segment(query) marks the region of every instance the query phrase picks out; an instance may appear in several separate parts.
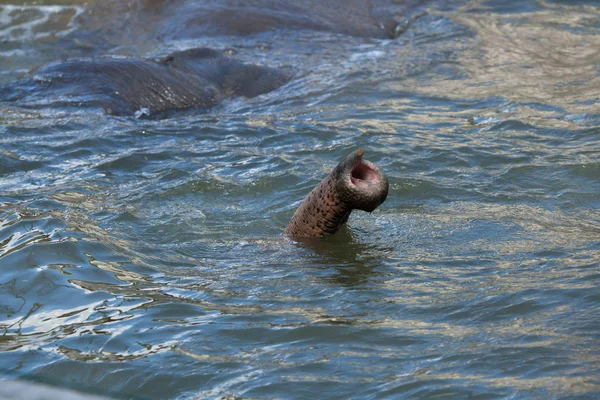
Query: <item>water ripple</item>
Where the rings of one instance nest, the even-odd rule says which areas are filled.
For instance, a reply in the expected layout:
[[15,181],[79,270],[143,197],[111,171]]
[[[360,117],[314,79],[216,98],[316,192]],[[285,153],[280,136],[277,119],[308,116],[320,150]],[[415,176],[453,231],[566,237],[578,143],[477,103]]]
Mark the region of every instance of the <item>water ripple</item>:
[[[29,110],[5,103],[0,110],[0,369],[65,386],[74,386],[120,398],[432,398],[436,397],[483,398],[592,398],[600,393],[598,352],[600,260],[600,153],[598,101],[598,43],[600,12],[594,4],[532,1],[516,4],[473,0],[446,4],[406,18],[394,40],[352,37],[330,32],[276,30],[248,36],[152,39],[109,33],[92,47],[93,14],[78,14],[83,6],[0,6],[0,18],[12,19],[3,32],[33,51],[8,62],[8,78],[35,62],[98,51],[159,57],[174,50],[204,46],[216,47],[245,61],[283,67],[295,73],[291,84],[266,96],[228,101],[209,111],[185,113],[161,121],[111,117],[99,112],[64,108]],[[387,201],[372,214],[356,211],[338,235],[315,242],[293,242],[281,234],[298,204],[341,158],[358,147],[386,172],[391,185]],[[52,14],[58,17],[35,34],[17,36],[16,26]],[[153,5],[142,1],[122,15],[137,15]],[[10,42],[0,53],[6,60],[14,49]],[[112,11],[98,9],[100,21]],[[78,45],[68,32],[81,33]]]

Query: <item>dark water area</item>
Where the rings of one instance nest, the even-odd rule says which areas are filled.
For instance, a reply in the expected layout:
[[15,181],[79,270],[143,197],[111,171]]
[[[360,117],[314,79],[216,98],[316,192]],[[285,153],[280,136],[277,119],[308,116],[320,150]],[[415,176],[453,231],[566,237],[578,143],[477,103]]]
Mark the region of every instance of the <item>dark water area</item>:
[[[257,8],[237,10],[232,2],[198,2],[38,0],[0,4],[0,85],[9,84],[40,65],[65,58],[110,55],[156,58],[187,48],[211,47],[244,62],[278,67],[294,75],[291,81],[275,91],[253,98],[230,98],[208,110],[192,110],[163,119],[119,117],[76,106],[28,108],[13,102],[0,103],[0,374],[117,398],[150,399],[179,398],[381,399],[386,398],[509,398],[596,399],[600,394],[600,5],[595,1],[469,1],[382,3],[366,10],[363,2],[309,2],[290,11],[276,1],[256,1]],[[358,148],[385,171],[391,184],[387,201],[371,214],[357,211],[339,233],[323,240],[295,243],[281,234],[303,198],[343,157]]]

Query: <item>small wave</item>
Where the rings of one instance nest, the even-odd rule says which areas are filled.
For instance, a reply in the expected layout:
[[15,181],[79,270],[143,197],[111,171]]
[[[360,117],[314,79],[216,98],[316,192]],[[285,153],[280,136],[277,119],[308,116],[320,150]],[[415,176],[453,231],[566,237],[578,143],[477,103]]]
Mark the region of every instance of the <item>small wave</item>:
[[55,5],[41,6],[11,5],[2,5],[0,9],[0,41],[25,41],[36,40],[51,36],[56,36],[61,37],[73,31],[76,27],[74,20],[84,11],[84,7],[72,5],[67,6]]

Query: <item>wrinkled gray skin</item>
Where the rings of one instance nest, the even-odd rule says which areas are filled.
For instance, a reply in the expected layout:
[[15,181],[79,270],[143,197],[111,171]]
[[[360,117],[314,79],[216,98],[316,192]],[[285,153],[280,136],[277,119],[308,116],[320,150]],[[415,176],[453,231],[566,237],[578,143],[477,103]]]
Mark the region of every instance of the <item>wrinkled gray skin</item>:
[[106,57],[73,59],[49,64],[31,73],[29,77],[0,90],[0,100],[16,102],[20,106],[33,107],[70,105],[75,106],[102,107],[109,115],[131,115],[141,110],[153,116],[167,111],[191,108],[203,108],[215,106],[223,99],[236,96],[253,97],[276,89],[287,82],[291,76],[279,69],[242,63],[224,56],[216,50],[201,48],[177,52],[159,61],[121,57]]
[[327,236],[336,233],[348,219],[353,209],[371,212],[384,202],[388,193],[389,182],[381,169],[370,162],[362,158],[364,151],[360,149],[349,155],[335,167],[333,171],[314,188],[298,208],[284,232],[287,235],[300,238],[314,238]]

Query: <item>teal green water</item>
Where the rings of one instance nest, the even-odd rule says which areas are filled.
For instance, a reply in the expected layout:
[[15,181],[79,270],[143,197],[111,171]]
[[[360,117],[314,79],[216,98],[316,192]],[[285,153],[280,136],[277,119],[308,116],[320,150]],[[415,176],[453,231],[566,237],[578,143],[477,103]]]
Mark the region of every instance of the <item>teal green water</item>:
[[[101,49],[113,54],[160,55],[170,50],[198,46],[231,49],[239,59],[286,68],[295,78],[278,91],[252,99],[233,99],[203,113],[192,112],[161,120],[139,120],[75,108],[25,109],[13,104],[0,104],[0,373],[120,398],[152,399],[183,398],[381,399],[386,398],[599,398],[600,389],[600,8],[596,2],[472,2],[449,9],[434,9],[415,18],[395,41],[309,31],[276,31],[250,36],[136,42],[134,37]],[[339,235],[310,244],[295,243],[280,236],[298,204],[343,156],[358,148],[385,171],[391,184],[387,201],[372,214],[355,212]],[[0,5],[0,82],[8,83],[36,64],[92,51],[77,35],[84,6],[60,0],[59,5]]]

